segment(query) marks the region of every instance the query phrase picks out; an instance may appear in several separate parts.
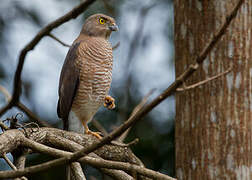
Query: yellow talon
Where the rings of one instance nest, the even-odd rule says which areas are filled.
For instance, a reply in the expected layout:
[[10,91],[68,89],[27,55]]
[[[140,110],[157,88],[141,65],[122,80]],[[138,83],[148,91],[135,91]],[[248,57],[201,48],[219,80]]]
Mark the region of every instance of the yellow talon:
[[84,132],[87,134],[89,134],[94,136],[99,139],[102,139],[101,133],[99,132],[94,132],[89,130]]
[[115,102],[114,98],[110,96],[106,96],[105,98],[104,107],[108,108],[109,109],[114,109],[115,107]]
[[94,132],[90,130],[89,129],[86,123],[84,122],[82,122],[83,125],[85,129],[85,134],[89,134],[94,136],[99,139],[102,139],[102,135],[101,137],[102,134],[99,132]]

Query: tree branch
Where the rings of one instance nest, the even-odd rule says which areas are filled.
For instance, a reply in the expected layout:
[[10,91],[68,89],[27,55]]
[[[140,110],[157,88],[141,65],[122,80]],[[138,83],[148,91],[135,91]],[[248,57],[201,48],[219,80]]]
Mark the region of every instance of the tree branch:
[[25,59],[26,56],[29,51],[33,50],[35,46],[39,43],[42,38],[47,35],[54,29],[68,21],[75,18],[88,8],[88,6],[92,4],[96,0],[86,0],[61,17],[50,23],[45,27],[40,30],[37,34],[22,50],[19,56],[19,62],[15,73],[13,89],[14,89],[11,101],[0,110],[0,116],[4,114],[7,110],[14,106],[16,106],[19,101],[19,99],[21,92],[21,74],[22,72]]
[[49,32],[48,36],[60,43],[62,45],[66,47],[70,47],[71,46],[67,44],[62,41],[52,34],[50,33]]
[[[34,122],[41,126],[46,127],[53,127],[50,124],[44,121],[43,121],[37,116],[28,108],[21,102],[19,101],[16,106],[21,110]],[[5,97],[7,102],[10,102],[11,98],[11,95],[6,88],[4,88],[1,84],[0,86],[0,92],[2,92],[3,93]]]
[[[2,146],[11,146],[3,151],[10,151],[20,146],[24,146],[31,149],[36,152],[39,152],[44,154],[48,154],[55,157],[61,157],[63,156],[67,158],[71,156],[73,153],[68,152],[57,149],[41,144],[39,143],[51,144],[57,147],[65,149],[68,148],[75,151],[82,149],[84,147],[79,144],[75,142],[68,139],[61,138],[60,133],[64,133],[64,131],[62,130],[50,128],[41,128],[35,131],[35,128],[28,128],[25,133],[19,130],[11,130],[7,131],[0,136],[1,141],[2,139]],[[112,169],[125,170],[131,172],[136,172],[145,176],[157,178],[162,177],[170,180],[168,176],[147,169],[142,166],[134,165],[135,160],[131,159],[128,163],[112,161],[108,160],[101,159],[101,158],[97,159],[97,155],[89,155],[77,160],[80,162],[88,164],[97,168],[107,168]],[[84,139],[90,139],[90,135],[83,135],[71,132],[66,132],[67,133],[66,137],[73,139],[77,135],[82,138],[81,142],[85,143]],[[17,139],[18,143],[14,141],[11,143],[16,144],[16,147],[12,147],[11,145],[8,145],[9,141],[7,139],[11,137],[11,139]],[[27,175],[32,173],[30,167],[24,169]],[[125,146],[124,148],[113,146],[117,151],[125,150]],[[37,171],[44,165],[36,165]],[[114,153],[109,153],[108,157],[114,156]],[[126,156],[122,156],[120,160],[127,159]],[[129,177],[124,172],[122,177]],[[0,178],[4,177],[3,176],[0,171]],[[30,139],[26,138],[24,134],[30,138]],[[0,153],[3,153],[2,149],[0,149]],[[115,161],[119,157],[115,157]],[[14,171],[17,173],[19,171]],[[14,138],[17,136],[18,138]],[[118,171],[115,172],[119,173]]]
[[[156,106],[169,96],[176,92],[176,89],[187,79],[197,70],[199,65],[204,61],[206,57],[216,44],[220,40],[227,28],[231,22],[236,16],[239,9],[244,1],[245,0],[239,0],[235,7],[232,11],[227,17],[224,23],[216,34],[206,46],[200,54],[195,60],[196,64],[190,65],[188,69],[178,77],[176,79],[170,86],[157,97],[147,105],[138,111],[135,115],[131,117],[119,127],[107,136],[103,138],[100,142],[94,142],[93,144],[74,153],[68,157],[61,158],[44,163],[39,165],[40,171],[48,169],[62,164],[67,164],[76,161],[80,158],[94,151],[108,143],[116,138],[122,134],[127,129],[138,121],[149,112]],[[0,172],[0,177],[13,177],[25,175],[26,173],[37,172],[38,165],[33,166],[22,170],[18,170],[14,172],[10,171]]]
[[[59,136],[51,133],[47,137],[46,144],[53,144],[53,146],[62,149],[62,148],[73,152],[76,151],[77,151],[83,148],[83,145],[81,145],[74,141]],[[110,169],[100,168],[101,171],[105,174],[115,179],[122,180],[129,180],[133,178],[126,173],[122,171],[118,170],[114,170]],[[102,152],[96,152],[97,154],[91,152],[89,155],[96,158],[101,159],[103,159],[100,156],[105,154]],[[116,154],[112,152],[114,151],[109,151],[105,150],[106,152],[110,152],[109,154],[113,156]],[[90,164],[87,162],[83,161],[83,162],[92,166],[92,164]],[[120,160],[116,158],[116,159],[113,158],[112,160]],[[98,157],[97,153],[98,154],[101,155],[99,156]],[[127,158],[128,160],[132,158]],[[122,157],[125,157],[123,154]],[[106,158],[106,157],[103,156],[103,158]],[[55,155],[53,154],[52,154],[53,156]],[[82,162],[81,160],[80,162]],[[133,158],[134,160],[134,157]]]
[[202,81],[196,83],[189,86],[185,86],[185,85],[181,88],[177,88],[178,93],[179,92],[187,90],[193,89],[199,86],[207,83],[218,78],[227,74],[232,70],[232,67],[229,67],[231,68],[227,68],[229,69],[225,71],[212,77],[206,79]]
[[[25,167],[26,155],[28,154],[27,151],[23,151],[22,154],[21,153],[18,157],[14,157],[13,155],[14,162],[14,166],[15,165],[17,169],[24,169]],[[20,178],[21,180],[28,180],[27,178],[23,176],[23,177]],[[19,178],[15,178],[14,180],[18,180]]]
[[[152,95],[155,89],[150,90],[146,95],[145,95],[141,101],[133,110],[130,116],[130,117],[135,115],[142,107],[143,109],[143,107],[147,102],[148,98]],[[127,136],[131,128],[129,128],[117,139],[119,142],[123,142],[124,140]]]
[[74,162],[70,164],[71,174],[72,177],[73,175],[73,179],[76,180],[86,180],[85,176],[82,170],[82,168],[80,164],[81,163],[75,162]]
[[[5,152],[2,156],[3,158],[7,163],[13,170],[17,170],[17,168],[9,159],[6,155]],[[24,177],[19,178],[15,178],[15,180],[21,180],[19,179],[26,180],[27,180],[27,178],[23,176]]]
[[2,155],[3,158],[7,163],[13,170],[17,170],[16,166],[9,160],[5,153]]
[[120,45],[120,42],[118,42],[112,47],[112,51],[113,50],[117,49]]

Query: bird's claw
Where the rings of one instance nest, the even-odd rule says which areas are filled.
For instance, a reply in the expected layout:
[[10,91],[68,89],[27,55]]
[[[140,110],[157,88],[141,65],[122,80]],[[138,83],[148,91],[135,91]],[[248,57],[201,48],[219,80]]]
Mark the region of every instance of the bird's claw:
[[115,99],[114,98],[110,96],[106,96],[105,98],[104,107],[108,108],[109,109],[114,109],[115,107]]
[[102,133],[100,132],[95,132],[88,130],[84,132],[87,134],[89,134],[94,136],[99,139],[102,139]]

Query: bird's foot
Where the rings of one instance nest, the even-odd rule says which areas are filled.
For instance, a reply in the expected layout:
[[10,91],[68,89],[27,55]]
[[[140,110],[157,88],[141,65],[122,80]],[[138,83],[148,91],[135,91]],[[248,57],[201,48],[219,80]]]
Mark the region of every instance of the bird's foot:
[[114,98],[110,96],[106,96],[105,98],[104,107],[108,108],[109,109],[114,109],[115,107],[115,99]]
[[95,132],[88,130],[84,132],[87,134],[89,134],[94,136],[99,139],[102,139],[102,134],[99,132]]

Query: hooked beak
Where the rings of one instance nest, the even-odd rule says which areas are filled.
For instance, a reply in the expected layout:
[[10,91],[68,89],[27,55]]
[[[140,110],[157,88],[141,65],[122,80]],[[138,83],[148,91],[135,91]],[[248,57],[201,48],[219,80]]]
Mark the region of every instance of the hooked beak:
[[113,24],[109,26],[109,29],[112,31],[118,31],[119,29],[117,25],[115,24]]

